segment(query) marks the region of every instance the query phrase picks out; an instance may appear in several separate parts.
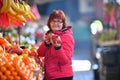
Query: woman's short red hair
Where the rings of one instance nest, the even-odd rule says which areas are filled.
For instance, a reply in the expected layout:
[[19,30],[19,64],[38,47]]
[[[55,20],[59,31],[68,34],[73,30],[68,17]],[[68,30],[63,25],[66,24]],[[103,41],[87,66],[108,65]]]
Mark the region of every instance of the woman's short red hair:
[[50,23],[53,19],[61,19],[63,22],[63,28],[66,27],[66,17],[63,11],[61,10],[55,10],[50,14],[47,25],[50,29],[51,28]]

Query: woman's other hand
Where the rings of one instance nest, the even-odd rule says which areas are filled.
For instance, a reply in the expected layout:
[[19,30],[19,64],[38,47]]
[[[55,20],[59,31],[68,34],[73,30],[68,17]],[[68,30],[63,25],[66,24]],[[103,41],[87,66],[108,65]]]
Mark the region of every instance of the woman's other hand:
[[52,35],[53,34],[49,33],[47,34],[46,34],[44,39],[47,44],[50,44],[51,43],[51,39]]
[[61,40],[60,36],[56,35],[54,35],[53,34],[52,39],[51,41],[53,45],[57,47],[57,46],[61,46]]

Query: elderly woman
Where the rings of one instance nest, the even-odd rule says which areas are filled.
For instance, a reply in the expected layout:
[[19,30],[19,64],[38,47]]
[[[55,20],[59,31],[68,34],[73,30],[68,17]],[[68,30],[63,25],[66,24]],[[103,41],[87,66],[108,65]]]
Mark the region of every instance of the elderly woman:
[[45,34],[45,38],[44,40],[39,47],[37,51],[40,57],[45,57],[44,64],[44,80],[73,80],[73,76],[72,61],[72,57],[74,50],[74,40],[72,34],[72,27],[70,26],[66,26],[66,17],[63,11],[61,10],[54,10],[50,15],[48,20],[48,24],[47,24],[49,28],[49,31]]

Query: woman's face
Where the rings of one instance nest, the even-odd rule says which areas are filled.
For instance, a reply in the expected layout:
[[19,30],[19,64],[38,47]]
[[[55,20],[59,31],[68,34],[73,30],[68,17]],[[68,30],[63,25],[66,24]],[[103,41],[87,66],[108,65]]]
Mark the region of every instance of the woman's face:
[[63,27],[63,20],[61,19],[53,19],[50,23],[51,28],[53,31],[57,31],[62,29]]

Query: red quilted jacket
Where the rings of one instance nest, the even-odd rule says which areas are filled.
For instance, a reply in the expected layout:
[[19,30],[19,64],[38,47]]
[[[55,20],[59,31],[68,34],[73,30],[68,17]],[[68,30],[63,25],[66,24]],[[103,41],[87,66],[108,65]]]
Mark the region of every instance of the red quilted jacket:
[[57,33],[55,33],[61,37],[62,44],[60,45],[62,45],[60,49],[56,50],[55,49],[53,45],[49,46],[51,47],[46,47],[44,42],[42,42],[37,51],[39,55],[39,56],[43,56],[45,57],[44,64],[45,62],[44,66],[45,74],[44,73],[45,79],[45,80],[49,80],[58,78],[69,77],[73,76],[72,61],[72,57],[74,49],[74,40],[72,34],[72,27],[69,27],[68,29],[61,31]]

